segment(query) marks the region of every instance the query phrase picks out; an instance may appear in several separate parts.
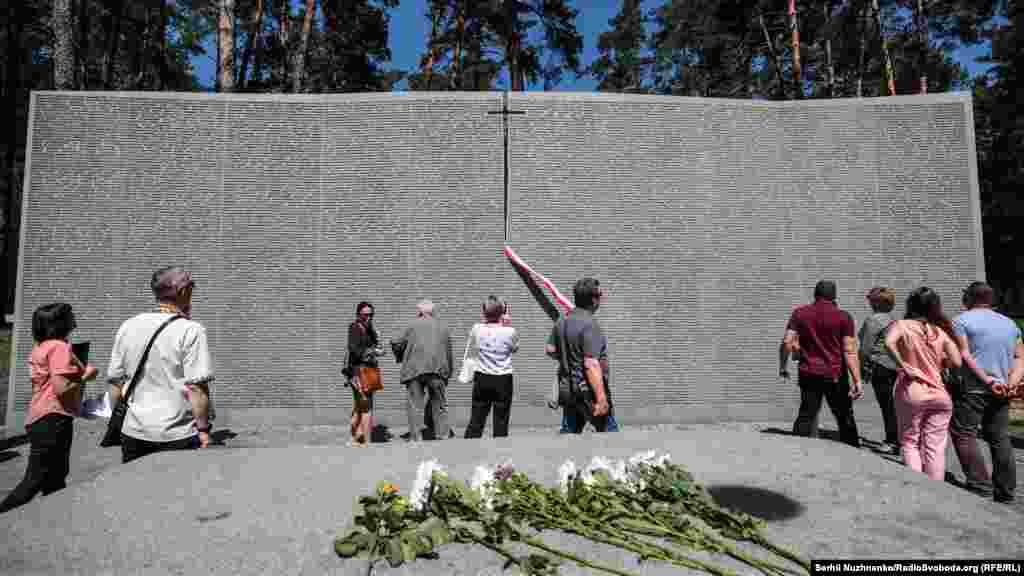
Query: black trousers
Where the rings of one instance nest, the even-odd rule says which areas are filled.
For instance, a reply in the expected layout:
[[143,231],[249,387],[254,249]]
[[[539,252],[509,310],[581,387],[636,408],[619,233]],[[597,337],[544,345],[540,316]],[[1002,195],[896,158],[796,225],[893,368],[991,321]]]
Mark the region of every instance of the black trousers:
[[[987,497],[991,495],[996,501],[1009,502],[1013,500],[1016,482],[1016,466],[1013,447],[1008,433],[1009,415],[1009,401],[1003,398],[998,398],[988,392],[961,390],[953,395],[954,408],[950,428],[950,435],[961,466],[965,473],[967,489]],[[990,476],[979,450],[977,439],[979,428],[983,438],[989,445],[992,462],[992,472]]]
[[0,514],[29,502],[40,492],[47,495],[66,487],[66,479],[69,473],[70,453],[73,436],[73,418],[62,414],[49,414],[30,424],[27,434],[30,444],[29,460],[24,478],[0,504]]
[[899,445],[898,430],[894,405],[894,388],[898,372],[877,364],[873,369],[871,383],[878,403],[882,413],[885,433],[885,442],[891,445]]
[[493,375],[476,372],[474,378],[471,418],[464,435],[465,438],[478,438],[482,436],[483,429],[492,407],[494,411],[493,430],[494,437],[507,437],[510,417],[510,409],[513,397],[514,383],[512,374],[502,375]]
[[793,426],[793,433],[799,436],[818,437],[818,418],[823,397],[826,401],[837,421],[841,441],[856,447],[860,447],[860,440],[852,409],[852,400],[849,396],[849,379],[843,378],[838,380],[822,376],[800,374],[798,382],[801,392],[801,401],[798,416]]
[[177,441],[165,442],[154,442],[138,439],[122,434],[122,463],[127,463],[147,455],[163,451],[184,450],[198,449],[199,443],[198,435]]

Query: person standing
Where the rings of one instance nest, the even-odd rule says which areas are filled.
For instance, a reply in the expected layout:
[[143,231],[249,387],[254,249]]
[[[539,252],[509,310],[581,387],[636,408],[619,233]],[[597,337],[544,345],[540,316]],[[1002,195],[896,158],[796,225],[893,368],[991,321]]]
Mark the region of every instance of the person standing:
[[554,325],[546,349],[548,356],[559,360],[560,377],[573,379],[580,387],[582,395],[573,402],[563,407],[563,422],[572,426],[571,433],[580,434],[589,421],[598,432],[609,432],[609,417],[614,413],[610,390],[610,370],[608,342],[595,315],[604,299],[604,294],[597,279],[586,277],[576,282],[573,290],[575,308]]
[[391,346],[397,361],[402,363],[400,380],[407,389],[407,409],[410,441],[422,440],[423,415],[424,405],[428,403],[434,426],[435,439],[448,439],[449,425],[447,415],[446,388],[452,367],[452,343],[449,330],[435,317],[434,304],[427,299],[417,304],[417,316],[399,339],[391,341]]
[[65,487],[70,468],[70,454],[73,436],[73,419],[80,414],[83,382],[95,378],[97,371],[93,365],[84,365],[74,354],[67,338],[77,325],[71,306],[65,303],[54,303],[37,308],[33,313],[32,326],[34,345],[29,359],[30,373],[33,391],[25,424],[30,445],[29,457],[24,478],[0,503],[0,514],[31,501],[38,493],[48,495]]
[[[963,304],[967,310],[953,320],[953,333],[963,357],[963,387],[955,391],[951,433],[955,450],[966,476],[966,489],[1002,503],[1013,503],[1016,481],[1016,467],[1012,444],[1008,434],[1009,414],[1009,398],[1017,395],[1024,372],[1024,345],[1019,327],[1009,318],[993,310],[994,290],[985,282],[972,282],[963,293]],[[979,427],[990,448],[992,464],[991,475],[978,451],[977,435]]]
[[[205,328],[191,318],[193,292],[196,285],[190,273],[178,265],[158,269],[151,277],[151,288],[158,305],[157,311],[141,313],[125,321],[117,331],[107,372],[108,380],[112,387],[111,404],[116,405],[123,387],[137,370],[144,370],[129,401],[122,429],[122,461],[126,463],[149,454],[162,451],[207,448],[210,442],[209,395],[214,374]],[[151,337],[166,323],[166,328],[162,330],[153,342],[145,366],[139,366],[139,361]]]
[[862,377],[871,383],[882,414],[885,434],[884,442],[892,454],[899,454],[899,438],[895,413],[893,396],[897,375],[898,365],[884,344],[885,331],[895,321],[891,313],[894,307],[896,294],[892,288],[884,287],[874,287],[868,293],[866,298],[872,310],[872,314],[864,320],[859,333]]
[[955,369],[961,367],[961,355],[953,339],[952,323],[943,315],[939,294],[926,287],[921,287],[911,293],[906,302],[906,319],[895,322],[887,331],[885,341],[898,366],[894,403],[899,428],[901,448],[905,464],[915,471],[923,472],[934,480],[943,480],[945,471],[945,453],[949,424],[952,414],[952,401],[942,375],[943,369]]
[[379,369],[378,357],[382,354],[379,335],[373,326],[374,308],[372,304],[364,301],[359,303],[356,309],[357,317],[349,326],[347,346],[347,363],[343,373],[349,380],[349,384],[353,394],[353,406],[350,428],[353,446],[367,446],[371,436],[371,420],[373,397],[373,392],[368,389],[367,382],[359,377],[361,369]]
[[470,331],[468,350],[476,355],[477,363],[473,385],[471,418],[464,435],[465,439],[482,437],[483,428],[493,405],[494,410],[493,431],[494,438],[508,436],[511,403],[514,395],[512,356],[518,349],[519,339],[516,329],[510,325],[510,319],[506,314],[506,306],[492,294],[482,305],[483,323],[475,324]]
[[[823,397],[827,402],[837,421],[841,441],[859,448],[860,442],[851,402],[861,397],[863,389],[852,317],[836,305],[836,286],[834,282],[822,280],[815,285],[813,303],[796,308],[789,319],[780,348],[780,376],[789,379],[787,366],[790,353],[799,352],[798,386],[801,392],[801,401],[798,414],[793,426],[794,435],[816,438],[818,429],[818,417]],[[853,374],[851,379],[844,378],[842,372],[847,368]]]

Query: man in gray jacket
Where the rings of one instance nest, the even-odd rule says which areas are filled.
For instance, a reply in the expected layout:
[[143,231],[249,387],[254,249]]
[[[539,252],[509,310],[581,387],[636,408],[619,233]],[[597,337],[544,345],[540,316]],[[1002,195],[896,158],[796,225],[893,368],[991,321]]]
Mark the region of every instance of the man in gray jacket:
[[449,438],[449,429],[445,391],[452,367],[452,343],[450,333],[434,316],[434,304],[427,299],[417,304],[417,316],[399,339],[393,340],[391,345],[397,361],[402,362],[400,377],[402,384],[408,388],[407,407],[410,441],[422,440],[421,431],[424,424],[422,414],[429,393],[429,410],[434,424],[435,438],[440,439]]

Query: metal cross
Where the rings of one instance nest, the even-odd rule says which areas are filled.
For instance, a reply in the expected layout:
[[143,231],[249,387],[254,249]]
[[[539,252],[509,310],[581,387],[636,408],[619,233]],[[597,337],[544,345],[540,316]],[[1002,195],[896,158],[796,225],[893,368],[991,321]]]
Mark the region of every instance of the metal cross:
[[509,115],[524,115],[526,111],[515,111],[509,109],[509,91],[503,92],[503,103],[502,110],[498,111],[490,111],[486,114],[492,115],[501,114],[504,132],[504,211],[505,233],[505,242],[508,243],[510,239],[509,195],[510,169],[509,157],[510,153],[509,141],[510,137]]

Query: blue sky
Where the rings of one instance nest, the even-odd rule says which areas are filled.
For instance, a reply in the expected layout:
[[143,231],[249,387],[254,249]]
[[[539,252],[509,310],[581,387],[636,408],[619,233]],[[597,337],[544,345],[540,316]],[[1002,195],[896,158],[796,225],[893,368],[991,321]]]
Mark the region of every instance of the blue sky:
[[[406,70],[416,67],[430,33],[430,23],[426,16],[426,0],[401,0],[400,6],[391,12],[391,26],[389,44],[392,54],[391,67]],[[622,2],[607,0],[572,0],[580,12],[577,18],[577,30],[582,34],[584,42],[583,64],[588,65],[597,58],[597,44],[598,35],[610,27],[609,22],[619,11]],[[954,56],[961,64],[966,66],[972,77],[989,67],[973,61],[988,52],[986,44],[971,48],[957,51]],[[196,57],[194,61],[201,83],[205,86],[213,86],[215,49],[212,45],[208,48],[208,55]],[[593,91],[597,83],[590,77],[576,78],[568,74],[555,90],[576,91]],[[643,0],[642,5],[645,10],[660,5],[664,0]],[[300,0],[293,0],[294,5]]]

